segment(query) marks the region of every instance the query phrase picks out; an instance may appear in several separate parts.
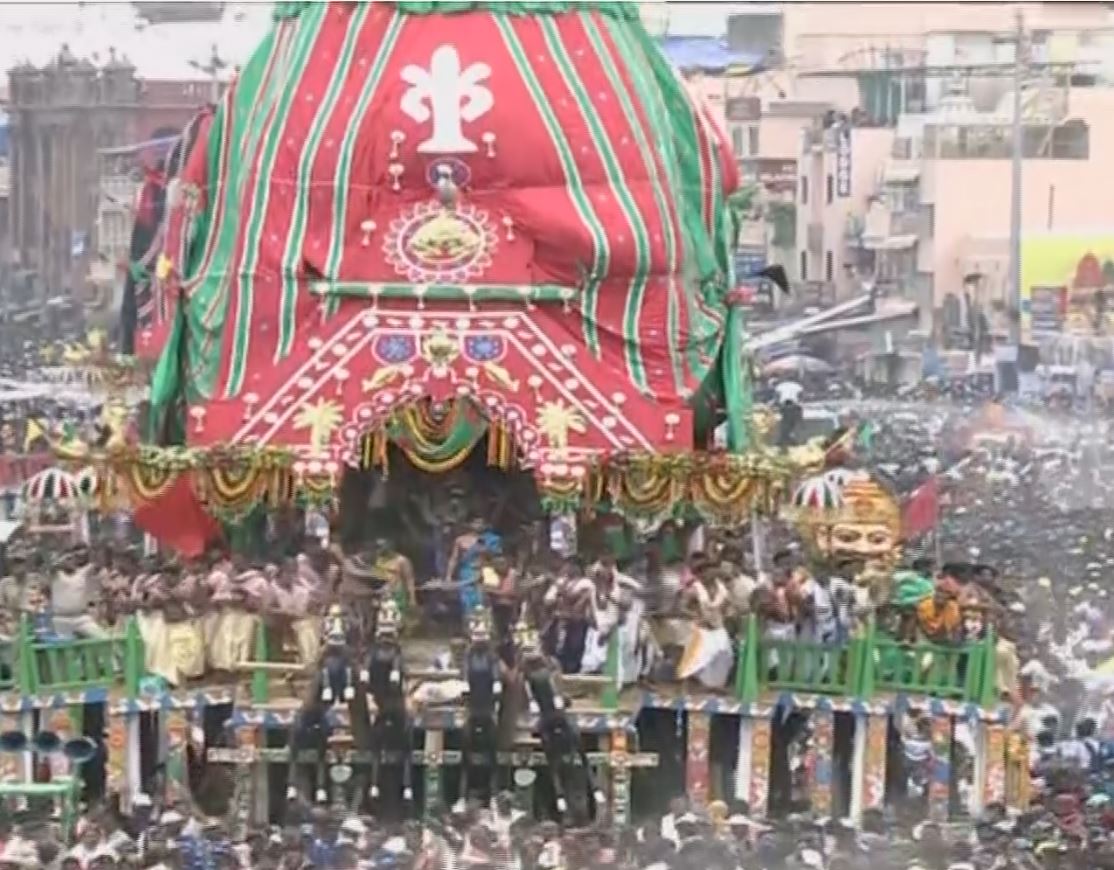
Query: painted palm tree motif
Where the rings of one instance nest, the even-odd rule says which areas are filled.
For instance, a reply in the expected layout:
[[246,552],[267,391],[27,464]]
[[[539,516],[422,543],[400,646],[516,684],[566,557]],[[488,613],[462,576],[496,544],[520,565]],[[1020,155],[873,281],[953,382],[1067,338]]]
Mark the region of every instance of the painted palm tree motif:
[[538,430],[546,437],[552,448],[563,449],[568,446],[570,431],[582,434],[586,433],[586,425],[582,415],[577,409],[566,405],[562,398],[555,401],[542,404],[538,411],[537,424]]
[[331,434],[340,425],[342,418],[342,406],[336,401],[319,398],[315,403],[303,405],[296,414],[294,421],[294,429],[309,429],[309,445],[313,454],[318,455],[325,453]]

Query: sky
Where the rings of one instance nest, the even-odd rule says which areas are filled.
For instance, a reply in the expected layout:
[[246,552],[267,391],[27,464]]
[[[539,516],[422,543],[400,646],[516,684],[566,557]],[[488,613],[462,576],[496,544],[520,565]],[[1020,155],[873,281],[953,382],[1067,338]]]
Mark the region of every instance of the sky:
[[270,20],[270,4],[228,3],[221,23],[187,23],[148,25],[140,19],[130,3],[91,3],[5,2],[0,5],[0,56],[8,67],[27,61],[37,66],[44,65],[56,57],[62,43],[68,44],[73,54],[102,64],[107,61],[110,47],[127,56],[136,67],[138,76],[147,79],[195,79],[204,76],[192,68],[190,61],[207,64],[215,43],[218,55],[231,66],[244,63],[265,32]]
[[[270,2],[228,2],[221,23],[184,23],[148,25],[139,18],[130,2],[55,2],[30,0],[26,2],[0,2],[0,57],[8,68],[27,61],[38,67],[51,62],[64,42],[75,55],[102,64],[108,60],[110,47],[127,56],[136,67],[139,78],[180,80],[203,77],[189,63],[207,64],[216,43],[218,56],[229,64],[228,75],[234,66],[245,63],[270,23]],[[674,35],[720,36],[724,33],[727,14],[744,3],[671,2],[647,4],[665,10],[653,16]]]

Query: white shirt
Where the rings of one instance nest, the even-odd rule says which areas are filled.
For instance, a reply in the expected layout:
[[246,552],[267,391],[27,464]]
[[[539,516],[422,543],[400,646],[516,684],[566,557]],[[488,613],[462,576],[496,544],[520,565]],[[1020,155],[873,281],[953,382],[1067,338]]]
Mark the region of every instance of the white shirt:
[[1019,713],[1019,723],[1030,740],[1035,740],[1036,736],[1042,729],[1042,720],[1051,715],[1059,716],[1059,711],[1051,704],[1045,703],[1037,705],[1026,704]]
[[1080,770],[1086,771],[1090,769],[1094,759],[1098,757],[1099,751],[1097,742],[1092,739],[1076,739],[1068,739],[1059,745],[1058,752],[1059,758],[1062,762],[1071,764]]
[[776,385],[774,389],[779,404],[790,403],[799,403],[803,391],[803,387],[799,383],[791,381],[786,381]]

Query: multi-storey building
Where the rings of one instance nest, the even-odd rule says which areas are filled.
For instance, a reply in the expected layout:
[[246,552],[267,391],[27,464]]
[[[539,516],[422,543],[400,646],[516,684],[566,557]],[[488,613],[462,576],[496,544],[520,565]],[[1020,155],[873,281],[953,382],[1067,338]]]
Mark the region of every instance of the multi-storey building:
[[[792,249],[776,255],[802,285],[822,298],[842,298],[869,286],[919,303],[926,321],[961,298],[980,300],[1000,322],[1014,316],[1007,299],[1012,101],[1018,15],[1022,20],[1023,231],[1026,235],[1091,231],[1114,225],[1101,193],[1114,81],[1114,20],[1106,3],[911,4],[763,3],[728,5],[722,26],[725,48],[758,59],[751,74],[717,78],[707,73],[700,84],[730,137],[744,177],[766,189],[768,182],[794,175],[793,196],[778,191],[763,214],[770,243],[769,215],[792,216]],[[668,34],[685,27],[685,5],[668,17]]]

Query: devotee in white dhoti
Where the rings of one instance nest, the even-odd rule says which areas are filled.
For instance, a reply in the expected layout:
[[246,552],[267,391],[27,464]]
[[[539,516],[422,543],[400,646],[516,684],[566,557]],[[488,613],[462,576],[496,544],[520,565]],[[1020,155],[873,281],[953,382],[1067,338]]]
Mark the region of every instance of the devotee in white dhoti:
[[725,686],[733,663],[734,653],[730,637],[724,626],[724,611],[728,598],[727,590],[715,574],[705,568],[682,594],[682,607],[693,614],[694,621],[693,630],[678,667],[677,676],[681,680],[694,678],[707,688],[719,689]]

